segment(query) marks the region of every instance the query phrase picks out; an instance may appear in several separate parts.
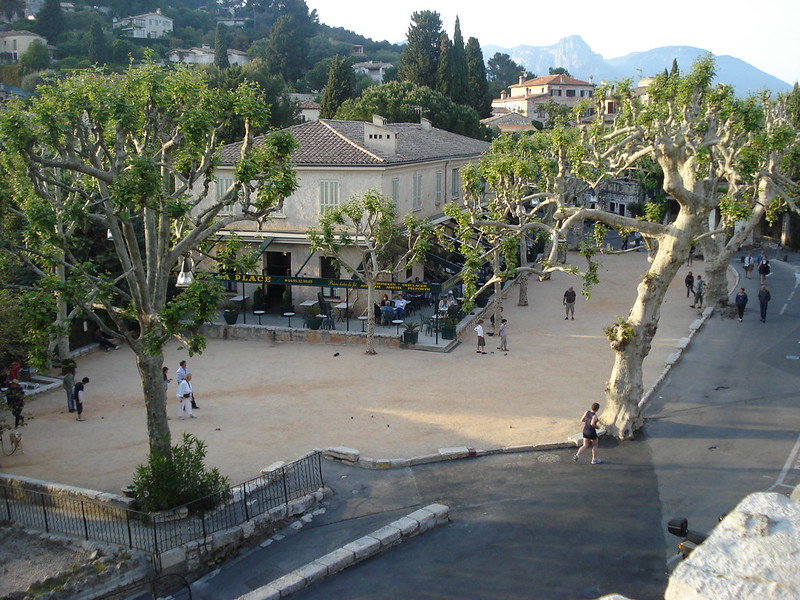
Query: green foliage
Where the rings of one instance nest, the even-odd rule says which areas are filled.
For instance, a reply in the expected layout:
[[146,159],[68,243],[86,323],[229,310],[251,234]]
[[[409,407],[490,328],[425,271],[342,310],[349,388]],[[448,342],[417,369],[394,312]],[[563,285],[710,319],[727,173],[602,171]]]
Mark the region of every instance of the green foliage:
[[417,108],[422,107],[422,116],[429,118],[434,126],[444,130],[479,139],[485,139],[489,132],[480,122],[478,115],[472,108],[455,104],[440,93],[426,87],[421,87],[405,82],[391,82],[371,87],[365,90],[359,98],[347,101],[342,104],[336,114],[336,119],[371,121],[373,114],[379,114],[385,117],[391,122],[418,122],[420,116]]
[[352,98],[355,84],[355,77],[351,60],[342,56],[336,56],[331,60],[326,82],[320,102],[320,118],[334,118],[338,109],[344,102]]
[[40,40],[34,40],[30,45],[26,52],[20,56],[18,64],[20,69],[20,73],[24,75],[47,69],[49,65],[49,54],[45,45]]
[[486,68],[483,59],[483,53],[479,41],[474,37],[470,37],[466,45],[465,50],[468,80],[467,85],[469,96],[466,103],[476,111],[481,119],[489,116],[491,112],[491,96],[489,92]]
[[149,513],[173,509],[188,504],[189,513],[201,513],[211,509],[228,497],[229,480],[220,474],[217,468],[207,469],[205,465],[206,446],[203,441],[188,433],[184,433],[181,443],[171,447],[171,456],[158,451],[151,451],[147,464],[137,466],[131,487],[137,509]]
[[223,23],[218,23],[216,29],[215,35],[214,56],[214,64],[217,68],[222,70],[227,69],[230,65],[227,52],[228,48],[228,41],[227,28]]
[[536,76],[531,73],[527,72],[523,67],[512,60],[509,54],[502,53],[495,53],[488,61],[488,70],[487,74],[489,85],[490,96],[493,98],[499,97],[502,90],[513,84],[517,84],[519,76],[523,75],[528,79]]
[[88,57],[91,64],[96,65],[103,65],[109,60],[109,51],[102,25],[98,21],[94,21],[89,30],[87,45]]
[[48,43],[55,44],[61,35],[65,30],[65,23],[64,14],[61,8],[60,0],[44,0],[42,7],[36,14],[35,27],[35,32],[45,37]]
[[616,351],[622,351],[633,339],[635,331],[633,327],[626,320],[618,316],[613,324],[602,328],[609,341],[612,348]]
[[272,73],[281,77],[285,82],[290,83],[300,79],[306,67],[309,47],[304,24],[290,15],[281,15],[276,21],[271,30],[264,52],[264,57]]
[[414,12],[411,18],[412,22],[407,33],[407,43],[403,50],[399,72],[399,76],[402,81],[409,82],[418,86],[425,86],[431,89],[436,89],[441,35],[443,31],[441,19],[438,12],[427,10]]

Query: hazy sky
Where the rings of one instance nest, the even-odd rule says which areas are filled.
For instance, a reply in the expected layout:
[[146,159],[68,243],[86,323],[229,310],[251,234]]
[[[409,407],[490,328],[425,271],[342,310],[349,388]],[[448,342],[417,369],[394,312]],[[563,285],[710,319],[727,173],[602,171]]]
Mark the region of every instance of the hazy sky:
[[607,59],[664,46],[693,46],[708,50],[717,55],[731,55],[791,84],[800,79],[800,39],[796,30],[800,22],[800,0],[673,0],[656,4],[639,0],[544,2],[500,3],[447,0],[376,2],[368,3],[361,0],[306,0],[309,9],[316,9],[321,22],[334,27],[340,26],[375,40],[405,41],[412,12],[432,9],[440,14],[445,30],[452,36],[455,17],[459,16],[463,38],[476,37],[482,46],[493,45],[508,47],[519,45],[548,46],[569,35],[580,35],[593,50]]

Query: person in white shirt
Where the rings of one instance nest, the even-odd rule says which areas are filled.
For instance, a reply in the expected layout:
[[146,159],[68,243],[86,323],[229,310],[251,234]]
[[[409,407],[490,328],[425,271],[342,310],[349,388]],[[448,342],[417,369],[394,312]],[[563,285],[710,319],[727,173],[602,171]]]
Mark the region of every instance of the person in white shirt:
[[477,353],[486,354],[485,349],[485,340],[483,326],[484,321],[481,318],[474,329],[477,335]]
[[[176,380],[179,385],[190,372],[186,359],[179,362],[179,367],[176,371]],[[193,396],[191,398],[191,409],[198,409],[199,407],[196,403]]]
[[192,411],[192,398],[193,394],[191,381],[192,377],[191,373],[186,373],[184,378],[180,382],[178,386],[177,395],[179,402],[178,418],[182,420],[184,419],[184,414],[188,414],[189,418],[196,418]]
[[400,320],[404,319],[404,314],[405,308],[408,303],[401,294],[394,302],[394,306],[396,315],[396,318]]

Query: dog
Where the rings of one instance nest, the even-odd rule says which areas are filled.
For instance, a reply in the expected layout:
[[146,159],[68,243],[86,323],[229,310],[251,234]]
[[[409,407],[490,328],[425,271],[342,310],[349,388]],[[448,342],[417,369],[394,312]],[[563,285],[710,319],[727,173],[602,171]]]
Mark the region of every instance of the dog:
[[2,437],[0,434],[0,446],[3,450],[3,454],[7,456],[13,455],[18,449],[22,455],[24,454],[23,443],[23,436],[21,432],[17,431],[10,431],[9,434],[9,438],[11,445],[11,452],[6,455]]

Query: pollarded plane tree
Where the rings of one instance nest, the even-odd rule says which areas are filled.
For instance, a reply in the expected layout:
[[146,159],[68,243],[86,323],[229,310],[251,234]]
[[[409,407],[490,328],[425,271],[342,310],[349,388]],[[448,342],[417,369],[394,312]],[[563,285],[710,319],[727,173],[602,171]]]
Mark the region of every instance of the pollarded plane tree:
[[391,281],[394,274],[415,262],[419,262],[430,247],[431,230],[428,223],[415,219],[410,214],[399,224],[396,206],[376,190],[370,189],[360,195],[355,195],[340,206],[326,210],[319,219],[319,225],[307,231],[312,250],[334,259],[336,264],[366,285],[367,345],[365,353],[369,355],[377,354],[374,343],[375,323],[375,289],[378,281]]
[[[663,191],[677,203],[679,211],[667,225],[644,221],[623,224],[619,216],[601,211],[583,209],[585,216],[610,225],[641,232],[648,244],[650,265],[637,289],[637,297],[627,317],[620,318],[606,329],[616,359],[606,390],[606,405],[600,421],[616,436],[627,439],[641,426],[642,362],[649,352],[660,319],[660,308],[670,283],[685,260],[691,245],[706,231],[711,211],[718,206],[723,196],[724,160],[718,150],[732,143],[727,133],[739,119],[737,112],[730,110],[730,98],[725,89],[713,86],[714,64],[710,56],[697,60],[689,74],[661,74],[646,90],[645,95],[635,95],[628,84],[600,87],[595,95],[597,119],[583,131],[586,156],[600,172],[610,176],[623,172],[645,157],[656,162],[663,173]],[[615,112],[608,111],[613,104]]]
[[[66,269],[66,287],[42,276],[37,282],[45,319],[56,317],[49,299],[64,289],[101,326],[102,312],[135,354],[145,400],[150,451],[172,456],[162,381],[163,347],[171,338],[179,338],[192,354],[203,350],[205,340],[195,332],[216,312],[221,293],[219,285],[198,277],[187,289],[171,298],[168,292],[172,272],[194,253],[203,250],[227,225],[244,220],[263,222],[296,187],[296,176],[288,158],[296,144],[290,135],[279,131],[256,140],[255,134],[267,125],[268,111],[257,86],[246,83],[231,91],[210,90],[199,75],[183,68],[171,69],[148,63],[114,75],[86,71],[39,88],[31,102],[12,101],[0,115],[0,141],[8,159],[22,162],[29,185],[18,185],[13,192],[27,236],[40,235],[64,252],[45,257]],[[232,184],[217,195],[213,174],[219,161],[219,133],[232,114],[243,118],[245,133]],[[79,214],[108,234],[116,264],[113,273],[72,251],[81,243],[81,231],[58,226]],[[36,255],[19,245],[14,252],[29,259]]]
[[725,142],[714,147],[713,151],[719,158],[721,184],[724,194],[707,224],[708,230],[697,239],[703,252],[706,278],[706,301],[709,306],[725,307],[728,302],[726,271],[733,256],[748,239],[757,225],[765,218],[772,223],[785,211],[791,209],[798,192],[796,184],[791,178],[792,156],[798,149],[798,133],[790,121],[784,99],[772,100],[765,94],[738,100],[729,87],[719,91],[728,95],[730,117]]
[[[461,245],[457,250],[467,257],[463,274],[467,297],[471,299],[489,287],[494,287],[496,300],[504,280],[516,277],[519,285],[518,306],[528,306],[527,290],[529,275],[534,274],[546,279],[554,270],[583,275],[585,294],[594,280],[595,265],[590,259],[594,252],[588,245],[581,248],[581,252],[588,260],[588,269],[581,273],[576,266],[559,263],[558,256],[568,229],[560,226],[575,209],[576,199],[589,187],[585,181],[575,176],[571,156],[580,136],[576,129],[563,124],[551,130],[517,136],[505,135],[498,137],[477,165],[468,165],[462,171],[465,193],[463,206],[449,205],[445,210],[457,223],[457,237]],[[529,245],[540,236],[547,240],[543,260],[529,259]],[[475,272],[487,261],[491,262],[494,273],[481,287],[476,286]],[[499,306],[495,301],[495,323],[499,317]]]

